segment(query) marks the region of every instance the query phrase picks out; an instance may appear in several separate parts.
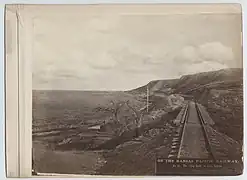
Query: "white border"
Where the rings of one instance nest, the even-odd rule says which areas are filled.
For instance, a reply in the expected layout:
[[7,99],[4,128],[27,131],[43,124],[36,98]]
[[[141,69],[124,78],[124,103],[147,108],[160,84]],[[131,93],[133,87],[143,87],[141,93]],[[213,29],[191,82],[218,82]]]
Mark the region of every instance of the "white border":
[[32,147],[32,87],[32,71],[31,65],[32,59],[32,32],[33,28],[32,23],[33,18],[29,14],[23,5],[19,5],[18,8],[19,18],[18,22],[19,26],[19,134],[19,150],[20,158],[19,156],[20,172],[20,177],[31,177]]
[[19,113],[18,104],[18,62],[16,61],[18,58],[17,35],[16,31],[17,27],[17,23],[16,16],[15,12],[7,10],[6,19],[9,23],[11,40],[5,45],[12,49],[8,55],[6,52],[6,110],[6,153],[7,176],[15,177],[19,175],[19,158],[18,160],[19,153],[18,148],[19,150],[18,136],[19,132],[18,123],[18,111]]
[[23,5],[6,5],[6,17],[12,26],[12,32],[13,42],[8,45],[14,50],[9,54],[7,55],[6,64],[6,142],[7,152],[6,156],[7,166],[7,177],[31,177],[31,160],[32,134],[31,130],[32,126],[32,113],[29,112],[32,108],[32,72],[31,67],[32,53],[32,39],[32,23],[30,16],[27,14]]

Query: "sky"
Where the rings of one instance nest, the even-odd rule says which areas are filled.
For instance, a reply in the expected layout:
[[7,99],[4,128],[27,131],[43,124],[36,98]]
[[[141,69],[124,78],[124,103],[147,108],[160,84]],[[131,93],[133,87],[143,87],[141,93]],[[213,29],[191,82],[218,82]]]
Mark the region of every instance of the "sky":
[[85,90],[127,90],[139,87],[147,83],[152,80],[178,78],[183,75],[226,68],[242,67],[241,33],[241,15],[236,13],[161,13],[166,11],[161,8],[157,9],[157,14],[155,8],[151,13],[144,8],[139,8],[137,14],[134,8],[131,12],[125,8],[110,9],[95,7],[89,8],[77,8],[74,10],[56,10],[38,13],[33,22],[33,60],[32,64],[33,72],[33,89]]

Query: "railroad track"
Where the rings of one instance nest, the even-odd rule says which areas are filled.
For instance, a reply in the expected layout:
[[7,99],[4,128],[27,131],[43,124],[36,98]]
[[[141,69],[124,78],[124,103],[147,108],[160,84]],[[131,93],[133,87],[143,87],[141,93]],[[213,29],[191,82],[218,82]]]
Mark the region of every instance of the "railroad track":
[[211,139],[206,129],[207,123],[208,122],[204,119],[203,118],[197,103],[195,105],[197,111],[198,117],[200,121],[202,128],[205,139],[206,147],[208,154],[209,152],[209,157],[210,159],[214,159],[215,161],[216,157],[215,159],[215,154],[214,154],[212,146],[210,140],[211,142]]
[[198,107],[197,103],[193,102],[189,102],[184,109],[180,124],[177,129],[172,140],[172,145],[170,153],[168,156],[168,158],[184,159],[189,158],[189,159],[193,158],[202,159],[215,159],[215,158],[210,141],[210,136],[208,135],[207,128],[207,122],[203,117]]

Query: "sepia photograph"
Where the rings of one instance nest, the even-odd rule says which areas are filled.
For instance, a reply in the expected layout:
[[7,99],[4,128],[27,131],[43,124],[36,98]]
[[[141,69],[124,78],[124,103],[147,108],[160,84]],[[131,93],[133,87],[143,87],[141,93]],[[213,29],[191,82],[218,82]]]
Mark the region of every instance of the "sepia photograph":
[[74,175],[129,176],[190,175],[241,175],[243,170],[243,75],[242,40],[242,16],[241,7],[235,4],[215,5],[195,4],[120,5],[36,5],[37,12],[32,21],[32,153],[32,176],[63,174]]

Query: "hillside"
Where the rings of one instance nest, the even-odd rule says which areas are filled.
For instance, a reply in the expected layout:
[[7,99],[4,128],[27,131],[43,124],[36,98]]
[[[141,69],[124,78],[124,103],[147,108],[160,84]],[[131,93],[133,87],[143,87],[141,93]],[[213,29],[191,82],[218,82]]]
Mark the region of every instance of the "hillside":
[[178,79],[170,79],[166,80],[155,80],[148,83],[148,84],[135,89],[128,91],[128,93],[136,94],[140,94],[148,92],[147,91],[147,87],[148,87],[151,94],[156,91],[164,91],[164,92],[168,90],[168,89],[173,87],[178,81]]
[[[174,93],[186,93],[194,89],[207,86],[216,85],[215,88],[222,87],[221,86],[221,84],[224,83],[229,82],[229,85],[236,85],[233,83],[238,83],[238,85],[240,85],[243,79],[243,73],[242,69],[237,68],[233,68],[231,69],[222,69],[222,70],[206,72],[189,75],[182,76],[173,87],[175,89]],[[218,87],[217,86],[218,83]]]
[[223,69],[216,71],[212,71],[193,74],[187,75],[185,75],[178,79],[156,80],[150,82],[146,85],[137,88],[129,91],[127,92],[135,94],[142,93],[146,93],[148,87],[150,92],[164,92],[168,91],[166,90],[170,88],[174,91],[170,91],[170,93],[181,93],[183,94],[192,91],[193,89],[206,87],[207,86],[214,86],[218,84],[224,84],[229,83],[229,89],[231,85],[236,85],[237,86],[241,84],[243,80],[243,70],[239,68],[231,68],[227,69]]
[[173,87],[175,89],[175,93],[180,93],[184,94],[191,95],[199,102],[204,105],[212,118],[215,122],[214,128],[240,142],[242,142],[243,136],[243,69],[225,69],[221,70],[212,72],[201,73],[182,77],[179,81],[178,84]]
[[185,75],[178,79],[172,80],[159,80],[150,82],[148,85],[129,91],[132,93],[137,91],[142,92],[146,91],[147,86],[150,88],[151,96],[159,95],[162,93],[166,95],[179,94],[184,97],[190,99],[194,98],[195,99],[206,107],[211,116],[215,122],[215,126],[214,128],[233,138],[238,141],[242,142],[243,132],[243,69],[237,68],[232,68],[230,69],[224,69],[216,71],[205,72],[194,74],[189,75]]

